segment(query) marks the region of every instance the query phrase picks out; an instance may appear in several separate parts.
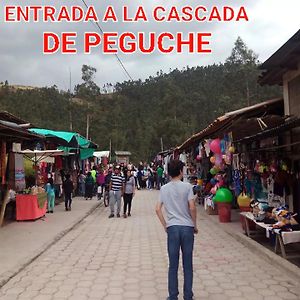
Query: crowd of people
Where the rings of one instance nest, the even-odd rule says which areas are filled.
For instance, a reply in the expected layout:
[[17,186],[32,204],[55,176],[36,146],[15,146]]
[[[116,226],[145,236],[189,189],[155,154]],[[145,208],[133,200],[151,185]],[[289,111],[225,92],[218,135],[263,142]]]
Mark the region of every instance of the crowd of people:
[[[46,186],[46,191],[48,195],[48,212],[53,213],[54,209],[55,196],[60,197],[64,194],[65,202],[65,211],[71,211],[72,197],[75,194],[85,198],[87,200],[92,200],[94,196],[99,200],[106,197],[109,199],[110,213],[110,218],[115,216],[120,217],[121,211],[121,200],[123,196],[123,218],[131,217],[131,212],[132,200],[135,194],[135,190],[146,189],[150,190],[155,189],[159,190],[161,186],[167,183],[167,177],[162,166],[151,163],[140,162],[137,166],[130,163],[126,165],[122,163],[105,165],[102,164],[96,165],[89,171],[83,171],[82,169],[76,177],[68,175],[62,170],[49,177]],[[115,205],[117,207],[115,212]]]
[[[121,218],[121,206],[123,197],[123,218],[131,217],[132,200],[135,195],[136,189],[156,189],[160,190],[159,199],[156,206],[156,213],[163,227],[167,234],[167,245],[169,260],[168,285],[169,299],[178,299],[178,275],[179,253],[181,248],[182,253],[184,274],[184,299],[193,299],[193,261],[192,263],[194,240],[194,234],[198,233],[196,218],[195,191],[190,183],[184,182],[183,177],[183,172],[184,162],[177,160],[172,160],[168,166],[168,176],[165,175],[164,169],[161,165],[149,164],[140,162],[138,166],[119,164],[105,166],[101,164],[94,166],[91,171],[83,172],[81,170],[77,177],[77,186],[79,195],[91,200],[95,195],[99,201],[105,195],[109,194],[109,218]],[[71,211],[72,197],[74,189],[73,182],[69,174],[65,175],[61,173],[62,191],[65,196],[65,206],[67,211]],[[55,186],[52,176],[48,181],[46,188],[48,196],[48,211],[53,213],[55,194]],[[162,211],[163,206],[166,213],[166,217]]]

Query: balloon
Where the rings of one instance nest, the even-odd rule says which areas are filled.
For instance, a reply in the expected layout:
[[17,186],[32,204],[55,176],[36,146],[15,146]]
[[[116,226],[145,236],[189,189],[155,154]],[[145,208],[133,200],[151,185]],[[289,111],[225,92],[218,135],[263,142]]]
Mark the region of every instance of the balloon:
[[221,188],[217,190],[216,195],[214,198],[215,201],[218,202],[227,203],[231,203],[233,199],[233,196],[230,190],[226,188]]
[[217,183],[216,179],[212,178],[210,181],[210,182],[213,186]]
[[230,153],[234,153],[235,151],[235,149],[232,145],[230,148],[229,146],[229,151]]
[[220,144],[221,140],[218,138],[213,140],[212,140],[210,144],[210,150],[215,153],[220,154],[221,154],[221,149]]
[[197,184],[198,186],[202,186],[203,182],[203,180],[201,179],[197,179]]
[[222,163],[222,155],[218,154],[216,154],[216,157],[215,162],[216,166],[220,166]]
[[211,175],[216,175],[218,172],[218,170],[214,168],[211,168],[210,171]]
[[217,189],[216,185],[215,187],[213,187],[210,191],[211,194],[216,195]]
[[225,184],[223,179],[221,179],[220,181],[219,179],[218,186],[221,187],[225,185]]
[[223,179],[223,176],[220,174],[219,174],[215,176],[216,180],[219,181]]
[[226,149],[226,144],[225,140],[221,140],[220,144],[220,148],[222,153],[225,153]]
[[225,163],[228,165],[232,164],[231,163],[231,155],[226,155],[225,158]]
[[247,196],[249,195],[242,193],[238,196],[237,201],[239,206],[242,207],[250,207],[250,203],[251,201],[250,197]]
[[215,156],[213,156],[210,158],[210,162],[213,164],[215,164],[216,160]]
[[201,161],[201,155],[197,155],[196,159],[199,161],[200,159]]

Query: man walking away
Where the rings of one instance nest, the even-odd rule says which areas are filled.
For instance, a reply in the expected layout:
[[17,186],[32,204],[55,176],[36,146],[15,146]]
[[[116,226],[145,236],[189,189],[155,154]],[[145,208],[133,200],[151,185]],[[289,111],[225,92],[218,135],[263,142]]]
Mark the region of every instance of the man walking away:
[[[178,160],[174,160],[169,163],[168,170],[171,180],[169,183],[160,188],[160,198],[156,206],[156,213],[160,221],[167,233],[167,244],[169,260],[168,285],[168,289],[169,295],[168,300],[178,300],[179,291],[178,290],[178,270],[180,251],[181,248],[182,254],[184,277],[184,285],[183,290],[184,296],[184,300],[193,300],[193,294],[192,288],[193,282],[193,265],[192,261],[193,255],[194,233],[198,233],[196,222],[196,215],[195,198],[191,184],[182,182],[183,174],[183,168],[184,164]],[[164,207],[167,217],[166,221],[161,210]]]
[[66,174],[66,179],[63,183],[63,189],[65,197],[65,210],[67,211],[71,211],[72,198],[73,188],[73,183],[71,179],[69,174]]
[[121,176],[120,171],[120,167],[116,165],[114,172],[114,173],[111,177],[111,179],[109,189],[110,190],[109,195],[109,202],[111,213],[108,218],[112,218],[114,217],[115,205],[117,202],[117,215],[118,219],[120,216],[121,202],[121,198],[124,194],[124,183],[125,181],[123,176]]

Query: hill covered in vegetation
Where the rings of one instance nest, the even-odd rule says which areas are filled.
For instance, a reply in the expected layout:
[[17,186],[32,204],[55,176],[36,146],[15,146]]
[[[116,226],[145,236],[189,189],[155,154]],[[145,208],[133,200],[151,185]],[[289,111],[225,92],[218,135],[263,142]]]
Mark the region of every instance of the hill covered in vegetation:
[[230,111],[282,95],[280,87],[260,87],[257,83],[259,62],[256,54],[245,45],[239,37],[235,44],[230,57],[223,63],[206,66],[187,67],[182,70],[176,69],[167,74],[161,71],[145,80],[129,81],[115,84],[113,93],[101,93],[98,85],[94,82],[95,68],[84,65],[82,69],[82,83],[77,84],[73,93],[60,91],[55,86],[33,89],[25,89],[11,88],[7,82],[0,87],[0,109],[8,111],[40,127],[58,130],[69,130],[72,123],[72,130],[80,133],[85,136],[87,124],[89,122],[89,137],[99,145],[100,149],[107,150],[111,141],[113,150],[127,150],[133,152],[133,160],[149,159],[161,150],[161,139],[165,149],[181,143],[192,134],[201,130],[217,117],[225,112]]

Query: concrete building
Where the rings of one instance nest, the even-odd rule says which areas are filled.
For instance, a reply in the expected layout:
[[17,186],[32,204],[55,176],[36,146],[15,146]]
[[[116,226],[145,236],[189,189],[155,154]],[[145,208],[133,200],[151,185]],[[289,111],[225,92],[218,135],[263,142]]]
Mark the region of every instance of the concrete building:
[[124,165],[128,165],[130,161],[131,152],[125,151],[115,151],[116,159],[116,163],[119,164],[123,163]]

